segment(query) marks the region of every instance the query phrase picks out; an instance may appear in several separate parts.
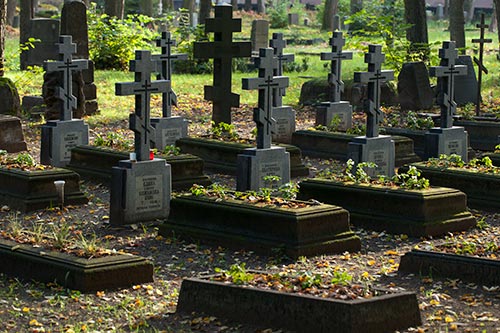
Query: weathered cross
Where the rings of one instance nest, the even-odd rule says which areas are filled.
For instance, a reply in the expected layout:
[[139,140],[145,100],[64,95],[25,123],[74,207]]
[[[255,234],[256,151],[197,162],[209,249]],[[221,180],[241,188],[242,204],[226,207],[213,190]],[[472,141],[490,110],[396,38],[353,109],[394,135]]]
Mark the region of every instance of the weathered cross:
[[[157,77],[158,80],[166,80],[171,81],[172,71],[172,60],[187,60],[188,58],[187,54],[172,54],[172,47],[176,45],[176,41],[171,38],[171,32],[162,32],[161,38],[157,40],[157,46],[162,48],[161,54],[157,55],[153,55],[153,59],[158,62],[159,68],[159,74]],[[171,115],[172,105],[177,106],[177,97],[175,93],[171,88],[167,92],[162,95],[162,111],[163,117],[169,118]]]
[[[286,40],[283,39],[283,33],[273,33],[272,38],[269,42],[270,47],[274,48],[274,55],[277,60],[277,66],[273,72],[274,76],[283,76],[283,66],[285,62],[294,62],[294,54],[283,54],[283,51],[286,46]],[[278,107],[282,106],[282,96],[285,96],[286,92],[285,88],[280,89],[275,89],[273,92],[273,106]]]
[[378,137],[379,133],[379,124],[383,117],[383,113],[380,109],[381,84],[383,81],[394,80],[394,72],[390,70],[381,70],[381,66],[385,59],[385,55],[381,53],[382,49],[381,45],[369,44],[369,52],[365,54],[365,63],[368,63],[368,72],[354,72],[354,82],[368,83],[368,98],[365,102],[365,112],[367,115],[367,122],[366,137]]
[[345,40],[342,36],[342,32],[338,31],[335,31],[330,39],[330,44],[332,48],[332,52],[327,53],[323,52],[321,54],[321,60],[326,60],[331,61],[331,71],[328,76],[328,82],[332,88],[330,92],[330,102],[339,102],[341,99],[341,94],[344,90],[344,83],[341,77],[341,65],[343,60],[348,60],[352,59],[352,52],[343,52],[342,49],[345,44]]
[[441,78],[439,82],[441,89],[439,89],[440,93],[438,97],[438,102],[441,106],[441,128],[450,128],[453,124],[453,116],[456,111],[456,103],[454,99],[454,92],[455,76],[467,75],[467,66],[463,65],[455,65],[456,61],[458,58],[458,51],[456,50],[454,41],[444,41],[443,46],[439,51],[439,56],[441,59],[440,66],[430,67],[429,75]]
[[72,42],[72,35],[60,35],[58,44],[60,57],[59,61],[44,62],[44,70],[48,72],[62,72],[63,80],[62,87],[57,87],[58,98],[62,101],[60,113],[60,120],[71,120],[73,109],[76,109],[77,105],[77,100],[72,91],[72,72],[74,71],[86,69],[88,68],[88,60],[72,60],[72,54],[76,53],[76,44]]
[[194,44],[194,58],[214,58],[214,63],[213,86],[204,86],[204,99],[213,101],[213,110],[212,119],[217,124],[221,122],[231,123],[231,107],[239,107],[239,95],[235,94],[231,92],[232,78],[232,59],[236,57],[251,57],[251,42],[232,42],[232,32],[241,32],[241,19],[232,19],[232,6],[224,4],[215,6],[215,18],[206,18],[205,25],[205,33],[214,32],[214,42],[198,42]]
[[289,83],[288,77],[282,76],[274,76],[273,71],[276,66],[277,59],[274,57],[272,48],[261,48],[259,52],[259,57],[255,61],[256,67],[259,68],[259,78],[242,78],[242,88],[245,90],[259,89],[258,108],[254,109],[253,119],[257,125],[257,148],[260,149],[270,148],[272,134],[274,130],[275,122],[272,117],[273,101],[273,90],[287,87]]
[[484,17],[484,13],[481,13],[481,21],[479,25],[478,23],[475,27],[480,28],[480,39],[472,39],[472,43],[479,43],[479,59],[474,56],[474,61],[478,67],[478,89],[477,94],[476,115],[478,116],[480,115],[481,93],[482,73],[488,74],[488,71],[483,62],[484,44],[488,43],[492,43],[492,39],[486,39],[484,35],[485,31],[489,26],[485,24]]
[[170,82],[166,80],[151,81],[151,74],[157,71],[157,61],[152,59],[150,51],[135,51],[135,60],[130,60],[130,71],[135,71],[135,82],[120,83],[116,83],[115,87],[116,95],[120,96],[135,95],[135,113],[130,114],[129,119],[130,123],[129,128],[135,132],[135,152],[138,161],[144,161],[149,160],[150,148],[151,141],[154,139],[154,129],[150,123],[150,95],[153,93],[166,93],[170,88]]

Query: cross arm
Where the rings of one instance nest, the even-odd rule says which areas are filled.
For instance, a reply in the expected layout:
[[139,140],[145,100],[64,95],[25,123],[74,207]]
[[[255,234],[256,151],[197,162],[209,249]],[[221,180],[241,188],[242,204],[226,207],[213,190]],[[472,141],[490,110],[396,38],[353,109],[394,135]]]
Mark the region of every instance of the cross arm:
[[328,52],[323,52],[320,54],[321,60],[325,60],[330,61],[339,59],[344,60],[351,60],[353,56],[353,53],[351,52],[343,52],[339,54],[340,53]]

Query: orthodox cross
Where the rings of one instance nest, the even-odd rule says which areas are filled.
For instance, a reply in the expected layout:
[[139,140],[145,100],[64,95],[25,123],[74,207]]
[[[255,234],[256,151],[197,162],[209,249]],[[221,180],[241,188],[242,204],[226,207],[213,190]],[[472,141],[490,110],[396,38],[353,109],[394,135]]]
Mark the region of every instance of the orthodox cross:
[[138,161],[144,161],[149,160],[150,148],[150,144],[154,137],[154,129],[150,123],[150,95],[153,93],[166,93],[170,88],[170,82],[166,80],[151,81],[151,74],[157,71],[157,61],[152,59],[150,51],[135,51],[135,60],[130,60],[130,71],[135,72],[135,78],[134,82],[116,83],[115,87],[116,95],[120,96],[135,95],[135,113],[130,114],[129,119],[130,123],[129,128],[134,131],[135,135],[134,141],[136,157]]
[[215,18],[206,18],[205,25],[205,33],[214,32],[214,42],[196,42],[194,45],[194,58],[214,58],[214,63],[213,86],[204,86],[204,98],[213,102],[213,109],[212,120],[217,124],[221,122],[231,123],[231,107],[239,107],[239,95],[235,94],[231,92],[232,78],[232,59],[238,57],[251,57],[251,42],[232,42],[232,33],[241,31],[241,19],[232,19],[232,6],[225,4],[215,6]]
[[44,61],[44,70],[48,72],[61,72],[63,79],[62,87],[57,87],[58,98],[62,101],[60,113],[60,120],[72,120],[72,115],[73,109],[76,109],[77,105],[77,100],[72,91],[72,72],[74,71],[86,69],[88,68],[88,60],[72,60],[72,54],[76,53],[76,44],[72,42],[72,35],[61,35],[59,38],[59,43],[57,45],[59,49],[60,61]]
[[277,59],[274,57],[272,48],[261,48],[259,52],[259,57],[255,61],[256,68],[259,68],[259,78],[242,78],[242,88],[245,90],[259,89],[258,108],[254,108],[253,119],[257,125],[257,149],[265,149],[271,147],[271,139],[273,131],[275,125],[275,121],[272,117],[273,101],[273,90],[287,87],[289,83],[288,77],[282,76],[274,76],[273,71],[276,67]]
[[[283,66],[285,62],[294,62],[294,54],[283,54],[283,51],[286,46],[286,40],[283,39],[283,33],[273,33],[272,38],[269,42],[270,47],[274,48],[274,55],[277,60],[277,66],[273,72],[274,76],[283,76]],[[278,107],[282,106],[282,96],[285,96],[285,88],[280,89],[275,89],[273,92],[273,106]]]
[[329,41],[332,48],[332,52],[327,53],[323,52],[321,54],[321,60],[327,60],[331,61],[331,71],[328,75],[328,80],[329,84],[332,88],[330,92],[330,102],[339,102],[341,99],[341,94],[344,90],[344,83],[341,77],[341,65],[343,60],[351,60],[353,55],[352,52],[343,52],[342,49],[345,44],[345,40],[342,36],[342,32],[338,31],[335,31]]
[[364,110],[367,115],[367,122],[366,137],[378,137],[379,133],[379,124],[383,117],[383,113],[380,109],[381,82],[395,79],[394,78],[394,72],[390,70],[381,70],[381,66],[385,59],[385,55],[381,53],[382,49],[382,45],[377,45],[369,44],[369,52],[365,54],[365,63],[368,63],[368,72],[354,72],[354,82],[368,83],[368,97],[365,103]]
[[492,43],[492,39],[488,39],[484,38],[485,29],[489,27],[484,21],[484,13],[481,13],[481,23],[476,25],[477,28],[480,28],[480,39],[472,39],[472,43],[479,43],[479,59],[474,56],[474,61],[478,67],[478,89],[477,94],[476,115],[478,116],[480,115],[481,93],[482,73],[488,74],[488,71],[483,62],[484,44],[487,43]]
[[[187,54],[171,54],[173,46],[176,46],[176,41],[171,38],[171,32],[162,32],[161,38],[157,40],[157,46],[161,48],[161,54],[157,55],[153,55],[153,59],[158,62],[159,74],[157,77],[158,80],[164,80],[171,81],[172,71],[172,60],[187,60],[188,58]],[[162,94],[162,111],[163,117],[167,118],[171,117],[171,113],[172,105],[177,106],[177,97],[175,93],[171,88],[167,92]]]
[[456,61],[458,58],[458,51],[456,50],[454,41],[445,41],[442,48],[439,51],[439,56],[441,59],[440,66],[430,67],[429,75],[441,78],[441,80],[437,82],[441,85],[439,91],[441,91],[438,97],[438,102],[441,106],[441,128],[450,128],[453,124],[453,116],[456,111],[456,103],[454,99],[454,94],[455,76],[467,75],[467,66],[463,65],[455,65]]

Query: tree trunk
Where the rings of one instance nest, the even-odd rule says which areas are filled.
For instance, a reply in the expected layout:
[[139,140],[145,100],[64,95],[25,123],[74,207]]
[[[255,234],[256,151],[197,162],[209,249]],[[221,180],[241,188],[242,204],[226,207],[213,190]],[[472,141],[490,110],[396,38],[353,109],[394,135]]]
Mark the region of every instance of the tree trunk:
[[209,18],[211,13],[211,0],[200,0],[199,20],[199,24],[205,24],[205,22],[206,18]]
[[405,20],[407,24],[411,25],[406,32],[406,36],[408,40],[411,44],[416,46],[424,44],[428,44],[428,33],[426,15],[426,7],[425,0],[404,0],[405,12]]
[[4,56],[5,44],[6,20],[7,4],[6,0],[0,0],[0,77],[4,77]]
[[189,24],[191,27],[193,19],[193,14],[195,10],[195,1],[193,0],[183,0],[182,8],[186,9],[188,11],[189,15]]
[[464,27],[465,23],[463,11],[464,0],[450,0],[449,17],[449,21],[450,39],[456,43],[456,47],[459,49],[461,54],[465,54],[465,48],[466,44],[465,37],[465,31]]
[[258,0],[257,3],[257,12],[261,14],[265,14],[266,13],[265,0]]
[[362,10],[363,8],[363,0],[350,0],[350,11],[351,15],[356,13]]
[[[497,23],[500,17],[500,0],[494,0],[494,4],[495,12],[497,19]],[[500,25],[499,28],[498,27],[497,32],[499,40],[500,42]],[[500,49],[499,52],[497,55],[497,59],[500,60]]]
[[105,3],[105,12],[107,15],[116,17],[120,19],[123,19],[124,15],[124,4],[125,0],[106,0]]
[[338,9],[338,0],[325,0],[324,14],[323,14],[321,30],[326,31],[333,31],[335,30],[334,23],[334,18],[337,13]]
[[464,11],[468,12],[467,13],[467,22],[471,22],[473,18],[474,13],[473,10],[473,0],[464,0]]
[[163,5],[163,12],[167,12],[175,10],[174,9],[174,1],[172,0],[161,0]]
[[233,11],[239,10],[238,9],[238,0],[231,0],[231,3]]
[[491,19],[491,23],[489,25],[488,31],[490,32],[494,32],[497,30],[498,20],[496,13],[496,7],[494,3],[493,6],[493,11]]
[[252,7],[252,1],[250,0],[245,0],[244,5],[244,11],[251,11]]
[[153,1],[151,0],[141,0],[140,3],[140,13],[144,15],[152,17],[153,15]]
[[12,26],[13,24],[14,17],[16,13],[17,0],[8,0],[7,3],[7,14],[6,21],[8,25]]

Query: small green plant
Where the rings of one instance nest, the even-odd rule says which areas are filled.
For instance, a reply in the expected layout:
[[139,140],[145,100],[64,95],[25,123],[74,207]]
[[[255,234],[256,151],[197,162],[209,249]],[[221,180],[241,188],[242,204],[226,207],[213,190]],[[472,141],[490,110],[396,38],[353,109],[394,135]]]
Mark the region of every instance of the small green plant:
[[225,276],[225,277],[229,277],[234,284],[241,285],[249,282],[253,280],[254,279],[254,275],[246,271],[246,266],[245,262],[240,264],[234,264],[230,266],[229,270],[224,270],[219,268],[215,268],[215,272],[219,273]]
[[335,271],[333,275],[334,275],[330,282],[333,284],[337,284],[344,285],[346,286],[350,284],[353,278],[348,272],[342,271]]
[[346,132],[348,134],[358,135],[362,135],[366,134],[366,125],[364,124],[357,124],[359,125],[355,125],[352,127],[347,129]]
[[128,139],[123,133],[119,132],[107,132],[105,136],[104,136],[96,132],[96,136],[94,140],[94,145],[98,147],[107,147],[122,150],[129,150],[133,149],[133,144],[132,140]]
[[475,108],[476,108],[475,104],[473,103],[468,103],[459,109],[457,113],[467,120],[472,120],[476,114]]
[[432,118],[428,116],[429,117],[422,118],[424,117],[419,117],[416,112],[410,111],[409,111],[406,118],[406,125],[408,129],[415,130],[427,130],[433,127],[434,127],[434,122]]
[[7,228],[6,226],[7,231],[13,238],[17,238],[21,235],[23,230],[23,226],[19,219],[18,214],[16,213],[11,213],[8,218],[7,221]]
[[314,274],[310,272],[303,272],[298,278],[298,280],[302,289],[307,289],[313,287],[317,287],[321,286],[322,282],[322,279],[321,274]]
[[181,152],[180,148],[175,146],[176,145],[166,145],[162,153],[163,154],[169,156],[176,156],[180,155],[180,151]]
[[212,137],[216,139],[233,141],[239,139],[239,136],[234,125],[221,122],[217,124],[213,121],[212,120],[211,125],[210,131],[209,133]]
[[405,173],[399,173],[395,175],[392,179],[398,186],[406,189],[415,190],[419,190],[429,188],[430,184],[428,179],[421,177],[421,172],[414,166],[410,166],[408,171]]
[[35,165],[36,163],[34,158],[28,153],[21,153],[17,155],[14,161],[18,164],[25,166],[29,166],[30,167]]
[[96,234],[93,234],[89,237],[84,236],[83,233],[79,233],[79,238],[75,241],[75,245],[78,249],[82,250],[85,256],[92,256],[96,254],[101,249],[99,245],[99,239],[98,239]]
[[485,230],[486,229],[490,226],[486,220],[486,219],[487,218],[483,217],[479,219],[478,218],[476,225],[477,228],[481,230]]
[[34,222],[32,225],[32,233],[33,239],[35,243],[39,243],[43,241],[45,237],[45,224],[42,222]]
[[276,194],[277,196],[287,200],[295,200],[299,191],[299,187],[297,183],[291,182],[289,182],[282,185],[277,189]]
[[71,231],[70,224],[63,220],[58,225],[54,224],[51,225],[51,235],[53,239],[53,246],[58,249],[64,249],[68,244],[70,240],[71,236]]

